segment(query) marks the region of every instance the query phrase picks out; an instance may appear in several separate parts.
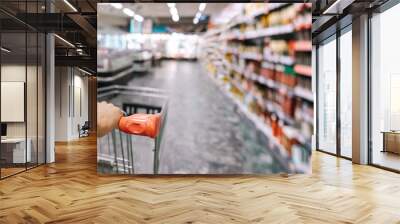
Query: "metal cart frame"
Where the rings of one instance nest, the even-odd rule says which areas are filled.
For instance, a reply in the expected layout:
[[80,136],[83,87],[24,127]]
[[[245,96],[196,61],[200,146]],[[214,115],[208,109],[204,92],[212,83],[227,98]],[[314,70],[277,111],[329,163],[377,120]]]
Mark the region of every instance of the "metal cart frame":
[[[161,114],[159,131],[157,135],[154,139],[153,158],[153,174],[158,174],[160,165],[160,153],[164,133],[164,129],[166,124],[168,111],[168,100],[164,91],[146,87],[133,87],[117,85],[101,88],[98,91],[99,100],[110,98],[119,95],[154,97],[159,97],[164,99],[165,101],[162,106],[149,105],[147,104],[132,102],[123,103],[122,109],[128,116],[143,111],[147,114],[154,114],[159,113]],[[109,150],[105,150],[110,154],[108,158],[98,156],[98,171],[107,174],[135,174],[134,163],[134,136],[123,132],[119,130],[114,130],[102,138],[106,138],[107,143],[106,146]],[[100,151],[102,151],[102,142],[98,143],[98,147],[100,147]]]

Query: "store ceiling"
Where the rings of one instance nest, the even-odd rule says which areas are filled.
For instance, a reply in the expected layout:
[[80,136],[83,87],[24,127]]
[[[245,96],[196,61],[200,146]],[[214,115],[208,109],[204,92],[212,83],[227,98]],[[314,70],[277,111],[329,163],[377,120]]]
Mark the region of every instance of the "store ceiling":
[[[152,20],[154,24],[163,25],[167,26],[171,32],[177,32],[190,33],[204,31],[206,28],[208,22],[208,18],[221,12],[229,3],[207,3],[206,7],[202,14],[202,18],[198,24],[193,24],[193,19],[198,12],[200,3],[176,3],[175,5],[177,9],[179,17],[179,22],[173,22],[167,3],[122,3],[122,7],[131,9],[136,14]],[[128,30],[129,22],[129,16],[123,13],[122,9],[117,9],[107,3],[99,4],[98,5],[98,24],[100,28],[108,30],[118,28],[121,30]]]
[[[136,13],[145,17],[156,18],[171,17],[168,7],[166,3],[123,3],[124,7],[130,8]],[[176,7],[178,11],[179,17],[195,17],[195,15],[198,11],[199,3],[176,3]],[[98,7],[102,14],[106,14],[121,17],[129,17],[121,12],[121,10],[116,9],[106,3],[99,3]],[[224,8],[226,7],[228,3],[208,3],[204,12],[207,15],[214,15],[220,12]]]
[[[229,3],[207,3],[206,7],[202,14],[204,18],[197,25],[193,24],[193,20],[195,16],[199,11],[199,7],[200,3],[176,3],[176,7],[178,12],[179,18],[178,22],[173,22],[167,3],[123,3],[123,8],[128,8],[147,19],[152,19],[154,23],[161,25],[165,25],[175,32],[180,32],[189,33],[203,31],[207,25],[208,18],[221,12]],[[99,24],[100,27],[122,27],[122,31],[127,29],[123,27],[127,27],[129,22],[127,15],[122,12],[122,9],[116,9],[107,3],[102,4],[98,4]]]

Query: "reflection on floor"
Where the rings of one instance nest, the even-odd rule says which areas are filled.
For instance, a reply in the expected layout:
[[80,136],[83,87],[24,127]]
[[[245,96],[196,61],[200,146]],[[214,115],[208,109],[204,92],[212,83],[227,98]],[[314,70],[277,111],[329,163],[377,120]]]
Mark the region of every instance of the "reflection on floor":
[[386,167],[400,171],[400,155],[395,153],[387,152],[375,151],[373,155],[373,163],[378,165]]
[[1,168],[1,178],[3,178],[14,174],[25,170],[25,167],[21,168]]
[[56,163],[42,166],[0,181],[0,223],[155,223],[386,223],[397,223],[400,219],[400,200],[394,200],[400,197],[400,175],[369,166],[354,165],[350,161],[334,157],[323,153],[315,152],[312,159],[313,169],[312,175],[268,176],[241,175],[237,176],[160,176],[156,178],[143,176],[99,176],[96,171],[96,138],[91,137],[67,144],[56,144]]
[[26,164],[9,164],[7,165],[3,164],[3,166],[0,171],[0,177],[3,178],[8,177],[8,176],[16,174],[26,170],[27,169],[29,169],[33,167],[35,167],[38,165],[35,163],[30,163],[30,162],[25,165]]

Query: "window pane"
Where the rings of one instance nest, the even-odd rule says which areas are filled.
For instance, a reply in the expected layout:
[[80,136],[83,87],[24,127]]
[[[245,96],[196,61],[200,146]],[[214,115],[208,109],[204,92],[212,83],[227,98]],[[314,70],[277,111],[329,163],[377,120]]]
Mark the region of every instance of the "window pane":
[[335,39],[323,45],[320,45],[318,49],[318,118],[319,116],[318,125],[318,148],[321,150],[333,153],[336,153],[336,41]]
[[340,38],[340,101],[340,105],[341,135],[341,155],[351,158],[352,156],[352,34],[351,30],[343,34]]
[[38,133],[37,126],[37,90],[38,73],[37,62],[38,62],[37,41],[38,40],[36,32],[28,32],[27,35],[28,58],[27,67],[27,83],[26,81],[27,89],[27,109],[27,134],[28,142],[30,142],[30,160],[28,163],[28,167],[33,167],[37,165],[37,131]]

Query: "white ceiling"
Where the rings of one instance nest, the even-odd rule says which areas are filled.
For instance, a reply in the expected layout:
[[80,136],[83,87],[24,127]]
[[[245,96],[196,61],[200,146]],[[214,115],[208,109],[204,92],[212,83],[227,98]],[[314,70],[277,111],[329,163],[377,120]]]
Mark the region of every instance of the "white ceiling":
[[[131,9],[136,13],[145,17],[153,17],[151,18],[160,17],[170,17],[169,9],[166,3],[123,3],[124,7],[127,7]],[[199,3],[176,3],[176,7],[178,11],[179,17],[194,17],[198,11]],[[105,14],[122,17],[127,17],[122,11],[114,8],[107,3],[98,3],[98,14]],[[229,3],[207,3],[206,9],[205,9],[204,13],[211,16],[216,15],[222,11]]]

